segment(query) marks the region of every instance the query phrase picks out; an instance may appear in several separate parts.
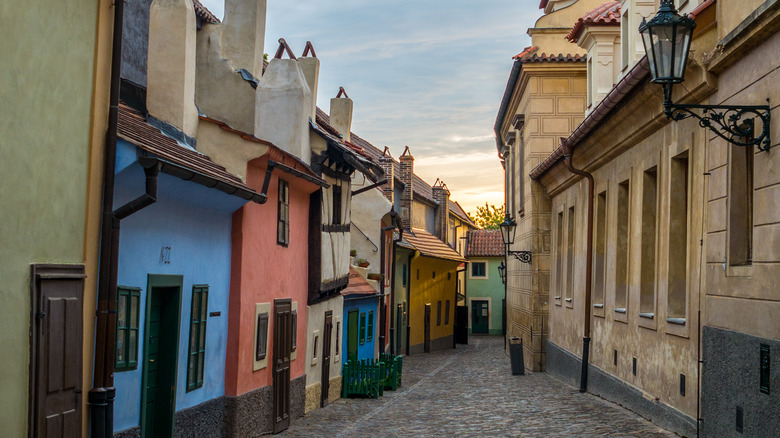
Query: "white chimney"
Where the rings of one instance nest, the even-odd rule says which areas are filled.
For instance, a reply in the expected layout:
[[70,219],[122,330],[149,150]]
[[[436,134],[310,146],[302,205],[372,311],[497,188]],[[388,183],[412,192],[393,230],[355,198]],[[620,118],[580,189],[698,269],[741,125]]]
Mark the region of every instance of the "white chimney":
[[319,59],[318,59],[310,42],[307,42],[302,57],[298,58],[299,64],[303,72],[312,95],[312,104],[310,118],[314,121],[316,121],[316,103],[318,88],[318,80],[320,65]]
[[267,0],[225,0],[225,11],[222,35],[222,51],[224,58],[231,60],[236,69],[247,69],[256,79],[262,75],[266,13]]
[[154,118],[170,124],[183,131],[186,135],[194,137],[197,131],[198,113],[195,103],[196,37],[196,19],[192,0],[153,0],[150,7],[147,82],[147,109]]
[[353,110],[353,102],[347,95],[343,87],[340,87],[339,92],[336,98],[332,98],[330,102],[330,125],[342,134],[345,141],[351,141],[351,126]]

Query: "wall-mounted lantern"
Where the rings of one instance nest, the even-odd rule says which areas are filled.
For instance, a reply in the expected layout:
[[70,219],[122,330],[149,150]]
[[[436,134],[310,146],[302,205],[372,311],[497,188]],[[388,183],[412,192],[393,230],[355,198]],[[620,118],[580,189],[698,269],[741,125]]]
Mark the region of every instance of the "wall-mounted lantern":
[[506,267],[503,261],[501,261],[500,265],[497,267],[502,284],[506,285]]
[[503,242],[505,246],[507,255],[509,256],[513,256],[521,262],[531,264],[532,257],[531,255],[531,251],[513,251],[509,249],[509,246],[513,244],[517,225],[515,221],[507,214],[504,221],[500,224],[500,228]]
[[[770,105],[745,106],[741,105],[709,105],[675,104],[671,102],[672,88],[674,84],[683,82],[692,36],[696,23],[689,16],[680,16],[674,6],[672,0],[661,0],[659,11],[650,21],[643,20],[639,28],[649,64],[652,82],[663,85],[664,101],[664,112],[668,118],[677,121],[693,117],[699,120],[700,126],[705,127],[732,144],[739,146],[748,146],[757,145],[760,150],[768,151],[770,146]],[[762,127],[760,134],[756,136],[755,119],[761,119]],[[702,110],[700,115],[692,110]]]

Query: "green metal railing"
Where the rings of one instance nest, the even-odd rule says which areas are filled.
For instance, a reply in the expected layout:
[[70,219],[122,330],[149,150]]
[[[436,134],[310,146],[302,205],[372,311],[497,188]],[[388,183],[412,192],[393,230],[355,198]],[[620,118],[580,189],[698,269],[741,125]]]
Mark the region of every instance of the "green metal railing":
[[402,369],[402,356],[397,356],[386,354],[380,354],[380,359],[375,359],[355,361],[349,360],[344,364],[342,371],[342,398],[358,396],[366,396],[372,398],[377,398],[383,395],[384,389],[396,390],[401,385]]

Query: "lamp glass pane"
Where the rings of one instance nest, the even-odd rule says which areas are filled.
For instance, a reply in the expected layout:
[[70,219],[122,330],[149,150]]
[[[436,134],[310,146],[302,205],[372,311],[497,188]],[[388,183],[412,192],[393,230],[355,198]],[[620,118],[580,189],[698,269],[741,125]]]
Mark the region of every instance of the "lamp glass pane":
[[691,40],[692,29],[682,26],[678,26],[675,44],[677,52],[676,53],[675,67],[674,76],[682,80],[684,77]]
[[657,76],[660,78],[668,78],[672,77],[674,41],[674,26],[657,25],[651,28],[652,38],[652,44],[656,59]]
[[645,29],[641,34],[643,41],[643,43],[648,60],[651,73],[651,77],[654,79],[658,77],[656,67],[656,60],[655,53],[653,50],[651,31],[650,29]]

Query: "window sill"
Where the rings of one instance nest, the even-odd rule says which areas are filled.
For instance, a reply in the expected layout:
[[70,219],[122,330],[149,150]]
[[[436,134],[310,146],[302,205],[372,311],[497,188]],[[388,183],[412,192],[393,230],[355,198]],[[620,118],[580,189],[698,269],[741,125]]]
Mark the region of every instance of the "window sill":
[[617,313],[626,314],[627,312],[626,308],[617,308],[617,307],[613,310]]
[[572,302],[572,298],[567,298],[564,300],[568,303],[571,303]]
[[641,312],[640,311],[639,316],[643,318],[653,319],[654,317],[654,313],[650,312]]
[[596,308],[602,309],[605,306],[602,304],[593,304],[593,307]]
[[686,318],[666,318],[666,322],[671,324],[680,325],[685,325],[686,323]]

